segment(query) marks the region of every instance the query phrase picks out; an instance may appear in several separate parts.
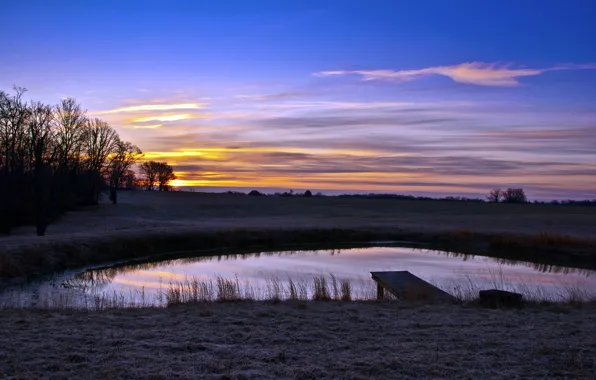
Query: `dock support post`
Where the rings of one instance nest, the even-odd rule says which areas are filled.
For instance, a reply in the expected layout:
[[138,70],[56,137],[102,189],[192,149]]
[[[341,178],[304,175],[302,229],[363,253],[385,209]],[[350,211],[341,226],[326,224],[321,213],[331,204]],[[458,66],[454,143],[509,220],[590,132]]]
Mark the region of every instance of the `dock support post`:
[[377,281],[377,300],[383,300],[384,298],[384,290],[383,286],[379,283]]

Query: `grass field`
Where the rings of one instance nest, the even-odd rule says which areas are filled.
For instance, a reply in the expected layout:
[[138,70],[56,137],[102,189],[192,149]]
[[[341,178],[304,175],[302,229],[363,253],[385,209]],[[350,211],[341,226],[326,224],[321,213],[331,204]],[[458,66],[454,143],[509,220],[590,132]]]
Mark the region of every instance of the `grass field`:
[[[44,239],[127,230],[134,231],[155,228],[240,228],[252,227],[265,228],[278,227],[301,228],[309,227],[322,228],[399,228],[421,231],[438,231],[462,229],[479,232],[507,232],[530,233],[549,232],[579,237],[594,237],[596,229],[596,207],[519,204],[470,203],[441,201],[420,201],[326,197],[254,197],[233,195],[180,192],[165,193],[138,191],[130,192],[124,191],[119,194],[119,204],[114,206],[105,202],[97,208],[84,208],[79,211],[69,213],[58,222],[50,226]],[[24,226],[15,232],[8,243],[18,243],[19,238],[34,235],[34,228]]]
[[[252,302],[254,301],[188,303],[167,308],[111,309],[101,311],[61,310],[0,310],[0,378],[15,379],[64,378],[132,379],[325,379],[465,378],[470,379],[555,378],[592,379],[596,377],[596,313],[594,302],[569,304],[530,304],[520,310],[487,310],[466,302],[462,305],[412,305],[393,302],[320,301]],[[0,278],[30,276],[95,263],[101,263],[184,249],[210,249],[205,255],[259,246],[279,248],[309,243],[321,246],[389,239],[413,241],[466,252],[590,268],[596,268],[596,208],[570,206],[486,204],[366,199],[246,197],[222,194],[122,192],[119,205],[104,204],[69,213],[49,227],[47,236],[35,237],[33,227],[21,227],[11,236],[0,237]]]
[[67,379],[314,379],[506,379],[527,378],[594,379],[596,375],[596,310],[589,304],[580,309],[564,306],[533,306],[518,310],[491,310],[468,306],[399,306],[391,302],[337,302],[294,302],[284,303],[242,302],[183,305],[165,309],[133,309],[96,312],[68,311],[3,311],[0,325],[0,378],[36,379],[45,378]]
[[45,237],[35,236],[33,227],[20,227],[10,236],[0,236],[0,278],[31,276],[67,268],[179,250],[224,248],[233,249],[255,246],[281,247],[307,243],[329,244],[378,240],[401,240],[437,244],[440,248],[548,263],[557,265],[596,268],[596,207],[574,206],[496,204],[323,197],[254,197],[233,195],[174,192],[168,193],[135,191],[120,193],[118,205],[103,204],[68,213],[49,227]]

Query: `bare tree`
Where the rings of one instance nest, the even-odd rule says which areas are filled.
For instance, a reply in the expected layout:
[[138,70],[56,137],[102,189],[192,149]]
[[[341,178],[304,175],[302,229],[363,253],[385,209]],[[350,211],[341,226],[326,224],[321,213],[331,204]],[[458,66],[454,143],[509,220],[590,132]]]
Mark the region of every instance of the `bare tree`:
[[26,167],[27,121],[30,115],[30,111],[25,101],[21,98],[27,89],[14,86],[15,95],[11,97],[7,94],[3,92],[0,93],[0,148],[2,152],[0,154],[0,165],[5,173],[22,174],[26,171]]
[[85,158],[84,166],[87,171],[96,172],[101,172],[104,168],[109,156],[115,149],[118,138],[117,132],[105,122],[100,119],[97,118],[89,120],[83,138],[83,147]]
[[114,205],[117,203],[117,193],[116,189],[120,188],[126,180],[126,177],[132,167],[142,156],[142,151],[136,146],[128,142],[118,139],[115,145],[114,153],[110,155],[107,173],[110,185],[110,199]]
[[29,139],[28,143],[29,156],[32,162],[33,168],[36,170],[41,167],[44,163],[48,163],[50,159],[50,145],[53,138],[53,126],[52,124],[54,116],[52,106],[44,104],[40,102],[32,102],[30,106],[30,116],[28,124],[28,135]]
[[55,112],[56,134],[56,141],[55,151],[57,166],[58,170],[65,170],[76,171],[80,168],[82,145],[86,132],[87,120],[85,113],[81,106],[73,98],[68,98],[62,100],[56,107]]
[[497,203],[501,201],[503,195],[503,191],[502,190],[497,188],[490,191],[487,197],[486,197],[488,202],[490,202]]
[[170,182],[176,179],[176,176],[173,171],[173,167],[169,165],[165,162],[159,162],[158,165],[157,177],[158,183],[158,187],[159,191],[167,191],[171,190]]
[[523,189],[521,188],[508,188],[507,190],[503,192],[503,202],[510,203],[527,203],[527,198]]
[[13,87],[14,95],[0,90],[0,233],[9,233],[13,226],[35,222],[38,235],[43,235],[49,221],[65,211],[92,202],[97,203],[102,174],[113,190],[124,185],[130,187],[136,184],[132,167],[142,154],[139,148],[129,143],[120,141],[116,132],[106,123],[98,119],[88,120],[82,107],[73,99],[64,99],[56,107],[37,102],[24,101],[25,88]]
[[169,165],[165,162],[148,161],[140,164],[140,169],[143,176],[143,183],[147,190],[153,190],[157,183],[157,189],[160,191],[167,191],[171,190],[170,182],[176,179],[172,166]]
[[87,126],[82,137],[82,155],[83,159],[82,166],[84,170],[82,177],[85,188],[84,195],[84,204],[98,204],[101,184],[101,177],[107,169],[106,165],[109,155],[114,152],[118,136],[115,130],[110,127],[107,123],[99,119],[95,118],[87,121]]
[[30,110],[22,97],[26,89],[14,86],[15,95],[11,96],[4,92],[0,92],[0,216],[0,233],[10,233],[12,222],[7,216],[11,215],[17,220],[19,215],[18,209],[22,198],[18,195],[23,193],[22,188],[25,184],[25,177],[30,166],[26,159],[27,153],[27,122],[30,116]]
[[51,185],[51,170],[48,161],[50,157],[49,147],[53,136],[52,132],[53,110],[52,106],[44,104],[40,102],[32,102],[30,108],[30,114],[28,134],[29,136],[29,156],[32,163],[34,174],[35,212],[35,220],[37,235],[43,236],[49,222],[48,210],[48,205],[50,201]]
[[143,183],[148,191],[154,190],[157,181],[158,169],[159,163],[155,161],[149,161],[143,162],[140,166],[140,170],[143,177]]

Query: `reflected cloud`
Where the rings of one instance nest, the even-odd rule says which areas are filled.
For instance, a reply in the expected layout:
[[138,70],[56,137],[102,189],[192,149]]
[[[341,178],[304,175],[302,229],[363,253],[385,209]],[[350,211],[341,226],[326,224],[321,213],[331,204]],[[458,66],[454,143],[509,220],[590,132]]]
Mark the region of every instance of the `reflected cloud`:
[[122,285],[126,285],[131,286],[135,288],[159,289],[164,287],[164,284],[157,282],[149,281],[135,280],[124,278],[114,278],[113,283]]

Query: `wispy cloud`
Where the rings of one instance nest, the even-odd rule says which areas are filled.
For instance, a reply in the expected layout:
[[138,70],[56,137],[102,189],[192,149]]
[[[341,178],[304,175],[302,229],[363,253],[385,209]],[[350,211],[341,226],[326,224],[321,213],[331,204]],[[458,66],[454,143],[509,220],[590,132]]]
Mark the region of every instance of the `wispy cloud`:
[[122,126],[125,128],[138,129],[154,129],[159,128],[164,125],[162,124],[149,124],[145,125],[126,125]]
[[508,87],[521,85],[517,78],[529,76],[536,76],[548,71],[590,69],[596,69],[596,64],[590,64],[580,65],[574,64],[560,65],[555,67],[539,69],[521,68],[513,68],[509,65],[500,65],[496,63],[474,62],[469,62],[450,66],[438,66],[413,70],[360,70],[324,71],[312,74],[316,76],[323,77],[337,75],[359,75],[366,81],[377,80],[395,82],[402,82],[414,80],[433,75],[440,75],[448,77],[456,82],[484,86],[495,86]]
[[[181,108],[194,101],[203,102],[201,98],[130,99],[111,108],[118,110],[104,117],[144,150],[146,159],[165,161],[173,165],[179,178],[176,186],[203,186],[328,189],[340,190],[422,192],[459,195],[470,194],[481,195],[493,186],[520,186],[528,191],[529,196],[582,197],[592,185],[596,166],[592,155],[594,142],[593,107],[576,105],[571,109],[537,108],[533,104],[509,99],[428,96],[411,93],[375,93],[376,87],[363,90],[355,82],[340,93],[319,93],[300,98],[301,93],[264,88],[254,93],[231,91],[227,98],[218,94],[206,107]],[[564,65],[539,71],[591,68],[583,66]],[[537,70],[494,66],[495,71]],[[132,108],[136,105],[165,105],[169,108]],[[406,76],[404,80],[416,79],[416,75]],[[318,80],[318,84],[323,85],[328,81]],[[476,91],[472,85],[467,90]]]
[[154,104],[133,106],[118,108],[110,110],[101,111],[96,114],[109,114],[129,112],[161,111],[178,110],[185,110],[200,109],[205,107],[205,103],[185,103],[181,104]]
[[311,93],[303,92],[279,92],[281,93],[261,94],[254,94],[236,95],[235,98],[246,100],[255,101],[264,101],[281,100],[297,98],[302,98],[307,97]]
[[140,123],[152,121],[160,121],[164,122],[171,121],[176,121],[197,118],[205,118],[209,116],[206,114],[174,114],[170,115],[161,115],[145,116],[136,118],[131,121],[135,123]]

